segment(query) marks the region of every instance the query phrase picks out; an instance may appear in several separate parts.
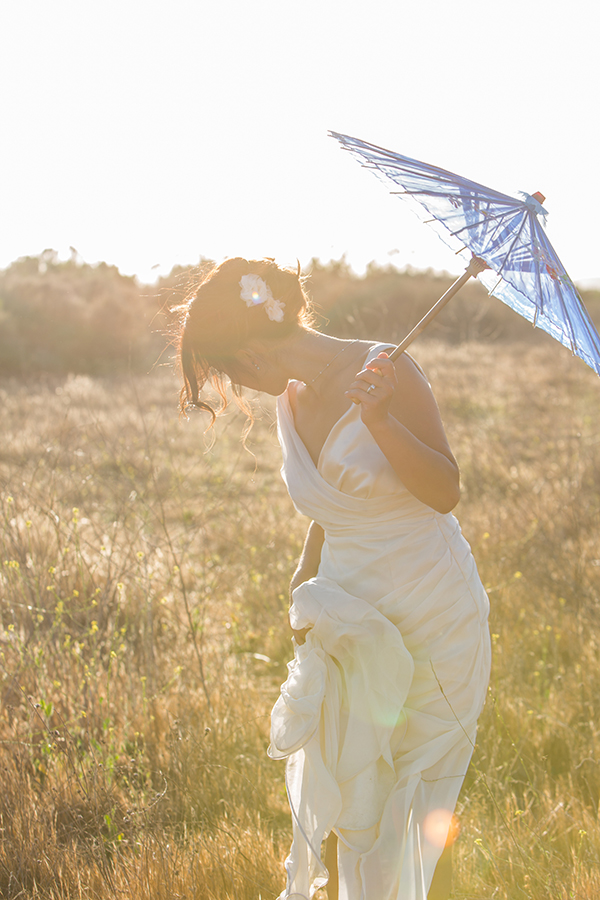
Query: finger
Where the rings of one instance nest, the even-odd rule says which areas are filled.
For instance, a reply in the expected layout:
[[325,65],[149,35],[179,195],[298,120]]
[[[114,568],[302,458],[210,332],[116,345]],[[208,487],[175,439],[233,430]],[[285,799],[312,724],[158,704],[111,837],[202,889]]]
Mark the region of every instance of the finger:
[[355,377],[357,383],[365,382],[378,384],[383,382],[385,376],[377,370],[369,368],[367,368],[359,372]]
[[387,353],[382,351],[378,355],[377,357],[368,361],[365,365],[367,367],[376,367],[393,366],[393,362],[390,359]]
[[389,360],[382,360],[375,359],[366,364],[364,371],[379,372],[385,375],[395,375],[396,371],[394,363]]
[[361,404],[367,401],[370,397],[366,390],[360,389],[356,389],[354,390],[349,390],[345,392],[345,396],[352,401],[353,404]]
[[387,393],[391,393],[395,390],[396,384],[395,380],[389,375],[383,375],[372,370],[366,370],[358,375],[355,382],[351,387],[369,391],[371,394],[375,389],[382,388]]
[[372,403],[377,404],[387,397],[387,390],[385,393],[375,385],[371,385],[364,383],[360,386],[345,392],[345,396],[349,398],[354,403]]
[[365,366],[366,370],[372,372],[376,372],[385,378],[396,379],[396,370],[392,361],[388,360],[373,360]]
[[393,364],[389,357],[389,356],[386,352],[382,351],[378,355],[377,357],[367,362],[366,365],[367,366],[384,364],[382,360],[389,360],[389,364]]
[[367,381],[356,381],[344,394],[349,397],[356,397],[360,400],[373,396],[378,386],[377,385]]

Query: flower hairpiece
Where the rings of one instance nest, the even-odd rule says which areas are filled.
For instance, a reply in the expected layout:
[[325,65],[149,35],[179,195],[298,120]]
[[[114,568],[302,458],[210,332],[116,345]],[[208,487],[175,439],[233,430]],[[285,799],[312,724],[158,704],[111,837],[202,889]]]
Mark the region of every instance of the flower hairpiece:
[[278,322],[283,321],[285,303],[274,298],[270,288],[260,276],[253,274],[243,275],[239,283],[241,288],[241,299],[244,300],[248,307],[263,305],[270,320]]

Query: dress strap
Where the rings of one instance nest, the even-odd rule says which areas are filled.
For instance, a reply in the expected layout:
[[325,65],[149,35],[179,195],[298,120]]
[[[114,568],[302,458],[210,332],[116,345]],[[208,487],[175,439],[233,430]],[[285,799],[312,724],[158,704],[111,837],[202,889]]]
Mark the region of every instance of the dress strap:
[[[395,344],[385,343],[378,343],[370,350],[366,361],[370,361],[383,351],[394,350],[396,346]],[[406,351],[402,354],[407,357],[413,364],[422,376],[428,381],[427,377],[423,369],[417,361]]]

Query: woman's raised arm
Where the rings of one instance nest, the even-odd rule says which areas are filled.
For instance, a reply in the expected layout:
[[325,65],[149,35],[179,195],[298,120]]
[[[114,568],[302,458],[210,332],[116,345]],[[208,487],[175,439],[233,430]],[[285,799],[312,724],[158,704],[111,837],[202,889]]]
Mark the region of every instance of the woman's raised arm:
[[407,489],[417,498],[440,513],[450,512],[458,502],[460,495],[458,466],[449,446],[435,399],[427,380],[411,358],[404,354],[393,363],[385,353],[381,353],[359,373],[346,396],[361,404],[361,418]]

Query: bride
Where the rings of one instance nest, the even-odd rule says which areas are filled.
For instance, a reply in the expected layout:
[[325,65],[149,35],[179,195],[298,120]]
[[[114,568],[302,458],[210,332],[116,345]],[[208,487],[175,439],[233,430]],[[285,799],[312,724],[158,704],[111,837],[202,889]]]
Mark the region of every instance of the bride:
[[488,602],[468,546],[451,511],[459,500],[459,475],[431,389],[420,367],[405,353],[392,363],[386,351],[392,346],[359,340],[340,340],[313,330],[309,305],[299,274],[277,266],[272,260],[229,259],[208,273],[189,303],[181,331],[182,409],[190,404],[217,415],[200,391],[210,382],[225,403],[227,378],[240,402],[242,386],[277,396],[279,437],[283,455],[282,473],[295,507],[311,520],[300,561],[291,583],[290,621],[294,638],[294,658],[272,714],[270,757],[287,759],[286,782],[293,822],[293,844],[286,864],[287,884],[279,900],[307,900],[325,883],[331,900],[443,900],[450,891],[450,847],[454,834],[452,815],[474,746],[477,719],[483,706],[489,675]]

